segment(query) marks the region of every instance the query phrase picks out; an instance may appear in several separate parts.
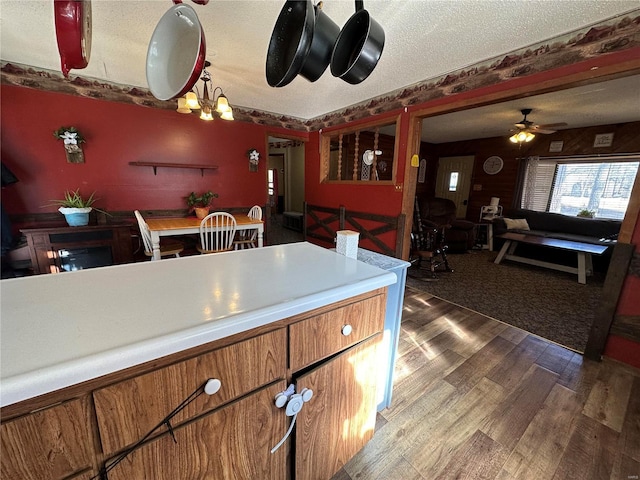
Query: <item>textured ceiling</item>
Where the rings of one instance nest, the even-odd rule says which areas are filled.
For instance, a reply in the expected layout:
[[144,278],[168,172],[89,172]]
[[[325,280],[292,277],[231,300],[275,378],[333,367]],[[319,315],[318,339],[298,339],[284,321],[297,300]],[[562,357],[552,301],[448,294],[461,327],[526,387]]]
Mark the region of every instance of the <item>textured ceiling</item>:
[[555,92],[510,101],[424,119],[422,127],[422,140],[433,143],[442,143],[481,138],[487,138],[510,135],[515,123],[522,119],[521,110],[527,108],[533,109],[526,119],[538,124],[552,124],[564,122],[566,126],[557,127],[557,130],[640,121],[640,75],[626,77]]
[[[359,85],[350,85],[327,72],[314,84],[299,76],[290,84],[282,88],[268,87],[265,77],[266,54],[272,30],[284,2],[280,0],[245,1],[212,0],[204,6],[188,3],[195,9],[204,28],[214,85],[221,86],[232,104],[304,119],[310,119],[427,79],[433,78],[496,56],[587,26],[639,7],[637,0],[582,0],[578,1],[516,0],[410,0],[406,1],[368,0],[363,5],[385,30],[386,41],[381,60],[369,78]],[[156,24],[173,3],[169,0],[92,0],[93,30],[90,64],[86,69],[71,72],[117,83],[147,88],[145,69],[147,47]],[[60,70],[53,16],[53,0],[4,0],[0,3],[1,29],[0,56],[2,60],[53,70]],[[355,10],[353,1],[325,0],[323,11],[341,27]],[[519,120],[519,106],[514,106],[501,121],[509,125]]]

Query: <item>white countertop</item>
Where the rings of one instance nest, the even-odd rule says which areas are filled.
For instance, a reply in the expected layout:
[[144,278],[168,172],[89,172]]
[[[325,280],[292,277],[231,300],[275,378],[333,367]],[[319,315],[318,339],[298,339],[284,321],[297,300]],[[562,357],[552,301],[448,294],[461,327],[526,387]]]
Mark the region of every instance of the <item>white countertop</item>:
[[0,405],[4,406],[193,347],[395,283],[395,274],[308,243],[303,242],[232,252],[98,268],[72,272],[2,280],[0,284]]

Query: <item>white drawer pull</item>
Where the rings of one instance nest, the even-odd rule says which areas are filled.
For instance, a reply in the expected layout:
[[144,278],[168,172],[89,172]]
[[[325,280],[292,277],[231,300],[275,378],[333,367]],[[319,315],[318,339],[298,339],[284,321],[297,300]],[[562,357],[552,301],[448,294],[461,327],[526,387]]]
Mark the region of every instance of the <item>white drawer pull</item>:
[[212,395],[216,393],[220,390],[221,386],[221,382],[220,380],[216,378],[217,379],[209,379],[206,383],[204,388],[204,392],[209,395]]
[[347,336],[349,336],[352,332],[352,326],[349,324],[347,324],[343,326],[341,331],[342,335]]

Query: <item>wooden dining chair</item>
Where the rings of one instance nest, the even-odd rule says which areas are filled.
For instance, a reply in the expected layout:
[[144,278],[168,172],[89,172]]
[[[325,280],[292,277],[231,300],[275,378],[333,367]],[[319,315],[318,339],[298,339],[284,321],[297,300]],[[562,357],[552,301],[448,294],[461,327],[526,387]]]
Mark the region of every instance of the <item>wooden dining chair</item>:
[[[234,241],[234,249],[257,248],[257,229],[251,229],[237,232],[236,237]],[[253,219],[262,220],[262,208],[258,205],[254,205],[248,213],[248,217]]]
[[201,221],[200,228],[200,244],[197,248],[201,254],[215,253],[233,250],[233,242],[236,231],[236,221],[234,217],[228,213],[224,212],[215,212],[208,215]]
[[[134,214],[137,220],[144,247],[144,254],[153,260],[153,255],[151,235],[147,224],[139,211],[135,209]],[[169,240],[161,238],[160,241],[160,257],[175,256],[177,259],[184,250],[184,245],[176,240]]]

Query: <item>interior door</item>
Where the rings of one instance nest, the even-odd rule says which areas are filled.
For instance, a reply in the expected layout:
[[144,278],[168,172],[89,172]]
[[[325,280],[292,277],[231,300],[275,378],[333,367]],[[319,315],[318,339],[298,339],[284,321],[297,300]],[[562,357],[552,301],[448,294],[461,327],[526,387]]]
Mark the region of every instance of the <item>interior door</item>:
[[456,216],[459,218],[466,218],[467,207],[470,190],[475,158],[474,156],[458,156],[454,157],[443,157],[439,158],[439,162],[436,180],[436,196],[450,199],[456,204],[457,208]]

